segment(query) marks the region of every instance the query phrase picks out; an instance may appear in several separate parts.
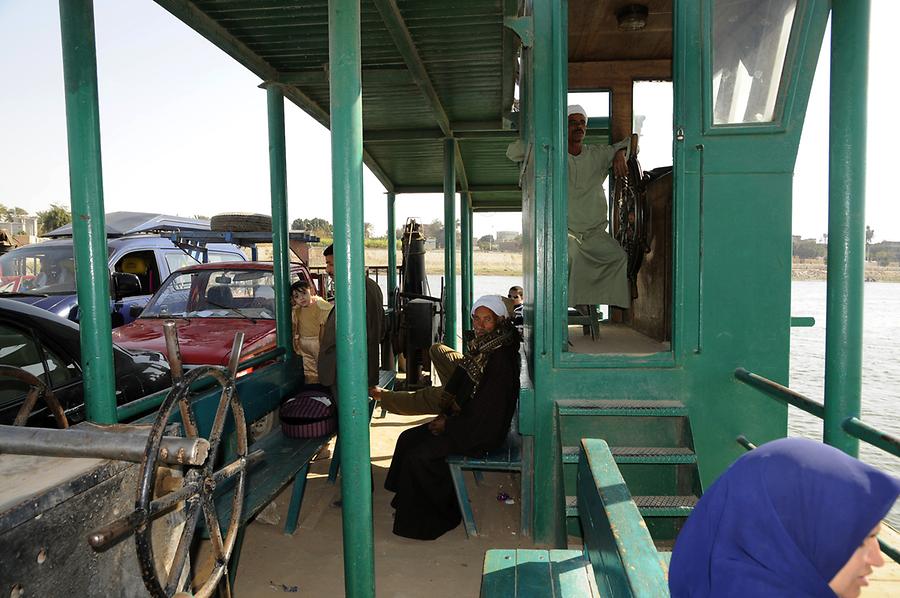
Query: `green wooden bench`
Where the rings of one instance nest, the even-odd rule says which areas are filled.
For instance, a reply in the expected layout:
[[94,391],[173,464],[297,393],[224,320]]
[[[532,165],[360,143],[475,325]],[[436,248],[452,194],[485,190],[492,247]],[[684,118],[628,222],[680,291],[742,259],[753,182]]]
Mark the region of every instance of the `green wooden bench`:
[[577,485],[579,518],[583,529],[584,550],[488,550],[485,557],[481,591],[482,598],[498,598],[551,596],[555,598],[567,597],[602,596],[653,598],[669,595],[666,578],[668,555],[657,552],[646,526],[631,496],[605,441],[592,439],[582,439]]
[[[469,457],[461,455],[451,455],[446,458],[450,470],[458,503],[461,511],[467,537],[477,536],[477,529],[463,474],[463,470],[472,470],[476,475],[476,484],[480,479],[479,471],[522,471],[522,438],[517,429],[516,423],[517,417],[513,416],[512,425],[506,440],[501,447],[481,457]],[[521,513],[521,530],[523,535],[530,536],[530,502],[520,497]]]
[[[340,437],[335,442],[334,452],[333,453],[328,475],[329,482],[333,484],[336,482],[339,473],[341,461],[340,456]],[[393,390],[396,378],[396,372],[389,370],[379,370],[379,379],[378,386],[388,390]],[[369,419],[371,421],[377,401],[370,399],[369,408]]]

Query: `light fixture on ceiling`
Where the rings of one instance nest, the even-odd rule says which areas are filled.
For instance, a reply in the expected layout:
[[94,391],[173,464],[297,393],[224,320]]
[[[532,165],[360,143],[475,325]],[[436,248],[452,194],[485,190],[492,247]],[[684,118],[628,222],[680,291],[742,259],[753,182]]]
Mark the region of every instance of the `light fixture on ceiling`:
[[619,30],[626,31],[637,31],[642,29],[646,26],[648,15],[648,9],[646,5],[638,4],[629,4],[618,10],[616,16]]

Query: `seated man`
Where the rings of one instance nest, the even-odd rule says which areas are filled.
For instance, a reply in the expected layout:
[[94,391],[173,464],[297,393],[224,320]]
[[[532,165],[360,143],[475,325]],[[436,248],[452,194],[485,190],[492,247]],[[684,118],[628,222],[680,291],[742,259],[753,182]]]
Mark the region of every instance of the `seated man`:
[[[434,343],[429,350],[429,356],[443,386],[434,385],[413,391],[389,391],[377,386],[370,388],[370,396],[381,402],[381,407],[387,411],[401,415],[436,415],[458,411],[453,394],[449,392],[446,387],[451,378],[458,363],[463,359],[464,355],[441,343]],[[502,303],[505,310],[504,318],[510,318],[515,325],[515,305],[511,300],[494,295],[487,295],[478,300],[480,301],[491,299]],[[464,332],[464,341],[468,348],[478,335],[478,330]]]
[[467,355],[458,361],[444,389],[454,397],[458,412],[438,416],[430,423],[408,429],[400,435],[385,483],[385,489],[397,493],[390,504],[396,509],[393,532],[397,535],[415,539],[433,540],[460,524],[461,518],[446,457],[451,454],[479,456],[500,446],[506,438],[517,402],[520,370],[519,344],[520,336],[507,317],[507,308],[499,295],[481,297],[473,306],[472,315],[475,337],[467,343]]

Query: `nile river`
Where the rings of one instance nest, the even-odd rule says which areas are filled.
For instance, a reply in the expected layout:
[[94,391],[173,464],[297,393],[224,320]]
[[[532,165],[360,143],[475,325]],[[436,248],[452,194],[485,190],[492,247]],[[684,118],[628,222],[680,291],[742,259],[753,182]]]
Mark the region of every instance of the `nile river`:
[[[900,398],[900,283],[865,283],[863,368],[862,375],[862,420],[895,436],[900,436],[900,410],[897,403]],[[794,281],[792,285],[792,316],[814,316],[817,325],[810,328],[793,328],[791,335],[791,353],[790,382],[791,388],[819,402],[823,400],[824,389],[825,319],[826,282],[822,281]],[[797,409],[790,407],[788,435],[804,436],[822,440],[822,424],[820,420]],[[508,276],[475,276],[473,293],[474,297],[489,293],[504,294],[511,285],[521,284],[521,278]],[[861,442],[861,459],[900,476],[900,459]],[[428,276],[435,296],[440,293],[440,276]],[[897,506],[889,518],[896,529],[900,527],[900,506]]]

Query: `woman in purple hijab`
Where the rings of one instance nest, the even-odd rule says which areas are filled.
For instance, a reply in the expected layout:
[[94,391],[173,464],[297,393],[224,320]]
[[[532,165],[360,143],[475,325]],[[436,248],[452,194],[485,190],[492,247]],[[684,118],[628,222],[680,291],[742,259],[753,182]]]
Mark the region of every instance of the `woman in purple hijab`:
[[882,520],[900,495],[900,481],[827,445],[807,439],[789,438],[768,443],[740,457],[705,493],[678,536],[670,564],[669,583],[672,598],[739,597],[857,597],[872,568],[884,564],[875,537]]

